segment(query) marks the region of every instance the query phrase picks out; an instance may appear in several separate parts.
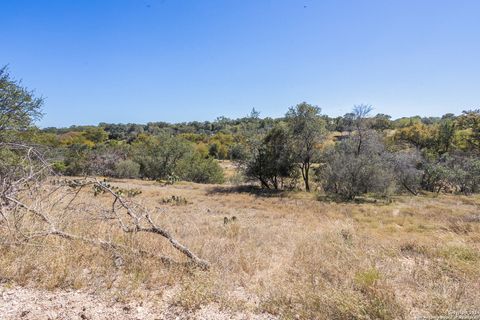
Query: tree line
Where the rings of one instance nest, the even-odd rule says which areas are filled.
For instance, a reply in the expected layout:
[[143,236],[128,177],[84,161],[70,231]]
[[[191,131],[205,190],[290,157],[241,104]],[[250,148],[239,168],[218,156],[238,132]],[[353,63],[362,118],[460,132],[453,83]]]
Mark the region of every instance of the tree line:
[[303,102],[289,109],[285,116],[284,121],[273,128],[258,142],[251,147],[250,155],[241,163],[248,178],[257,179],[264,188],[275,189],[296,188],[299,180],[303,180],[304,190],[311,191],[310,180],[312,176],[317,187],[330,195],[350,200],[362,195],[389,196],[393,194],[406,192],[415,195],[422,191],[437,192],[458,192],[466,194],[480,192],[480,110],[464,111],[459,117],[449,114],[428,123],[417,118],[413,118],[396,128],[384,115],[380,126],[378,116],[371,117],[372,106],[358,105],[342,119],[342,131],[333,132],[328,130],[328,126],[318,107]]
[[[3,67],[0,71],[0,214],[1,250],[17,250],[26,245],[38,248],[45,246],[47,239],[54,237],[64,241],[75,242],[105,251],[110,254],[117,266],[122,265],[125,254],[133,254],[137,257],[147,257],[152,258],[169,266],[185,264],[148,248],[140,248],[136,246],[126,246],[110,234],[105,235],[105,230],[115,230],[124,234],[134,241],[137,234],[150,234],[157,238],[164,238],[175,249],[189,259],[188,264],[206,271],[210,265],[207,261],[201,258],[180,242],[166,229],[162,227],[145,207],[128,199],[138,194],[139,190],[121,189],[95,177],[78,179],[47,179],[55,174],[52,170],[52,151],[59,151],[38,143],[38,130],[33,126],[36,119],[42,116],[41,111],[44,102],[42,98],[35,97],[33,92],[26,89],[17,81],[11,78],[7,70]],[[164,162],[155,170],[155,174],[162,174],[178,162],[187,161],[191,167],[196,160],[195,155],[187,146],[174,146],[169,142],[166,148],[162,147],[156,150],[157,141],[153,141],[154,146],[146,151],[161,154],[161,158]],[[85,207],[82,213],[82,225],[106,223],[101,232],[89,232],[85,235],[78,226],[78,213],[77,206]],[[92,212],[86,204],[99,194],[104,194],[112,200],[105,204],[109,208],[105,210],[96,205]],[[205,168],[209,169],[209,163],[202,160],[200,165],[202,169],[186,168],[184,174],[194,180],[198,171],[203,174]],[[83,201],[78,195],[84,189],[90,189]],[[90,138],[94,140],[102,136],[98,130]],[[167,149],[174,152],[175,161],[168,153]],[[111,213],[105,215],[106,210]]]
[[[405,192],[415,195],[423,191],[436,192],[457,192],[468,194],[480,191],[480,109],[471,109],[459,115],[447,114],[441,117],[409,117],[394,119],[384,114],[372,115],[372,106],[356,105],[351,112],[339,117],[332,117],[322,114],[319,107],[304,102],[289,108],[283,118],[262,118],[254,108],[248,116],[238,119],[218,118],[214,121],[180,123],[152,122],[145,125],[100,123],[96,126],[74,126],[67,128],[36,128],[35,123],[42,115],[43,99],[37,97],[10,76],[7,69],[3,67],[0,71],[0,142],[25,141],[47,150],[54,169],[60,174],[77,176],[96,175],[124,178],[158,179],[171,181],[184,180],[202,183],[222,183],[225,178],[217,160],[229,159],[236,162],[248,181],[257,181],[262,188],[279,190],[286,189],[322,190],[330,195],[350,200],[365,194],[384,196]],[[0,153],[0,160],[5,168],[17,162],[15,151],[2,149]]]

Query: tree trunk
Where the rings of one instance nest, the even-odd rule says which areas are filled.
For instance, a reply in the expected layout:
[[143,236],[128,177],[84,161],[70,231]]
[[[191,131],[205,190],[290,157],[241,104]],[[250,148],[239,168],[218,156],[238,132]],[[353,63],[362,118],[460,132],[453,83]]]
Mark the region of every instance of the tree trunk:
[[305,190],[308,192],[310,192],[309,177],[309,164],[303,164],[302,167],[302,174],[304,181],[305,186]]
[[408,191],[415,196],[419,195],[418,194],[418,193],[414,191],[410,188],[409,188],[407,184],[403,182],[402,184],[407,191]]
[[270,189],[270,186],[268,184],[263,178],[259,177],[259,179],[261,183],[261,185],[267,189]]

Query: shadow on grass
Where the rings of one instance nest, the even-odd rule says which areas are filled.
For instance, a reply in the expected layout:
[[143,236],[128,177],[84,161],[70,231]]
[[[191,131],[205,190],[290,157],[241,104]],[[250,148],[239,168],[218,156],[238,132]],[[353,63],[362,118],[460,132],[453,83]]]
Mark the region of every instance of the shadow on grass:
[[324,202],[346,203],[361,204],[370,204],[383,205],[387,205],[391,204],[394,200],[391,198],[372,197],[366,196],[358,196],[353,199],[347,199],[337,196],[327,195],[323,194],[319,194],[316,199],[319,201]]
[[286,190],[280,190],[261,188],[257,186],[251,185],[239,185],[237,186],[217,186],[213,187],[208,190],[207,194],[211,195],[216,194],[239,194],[243,193],[245,194],[249,194],[262,197],[282,197],[286,196]]

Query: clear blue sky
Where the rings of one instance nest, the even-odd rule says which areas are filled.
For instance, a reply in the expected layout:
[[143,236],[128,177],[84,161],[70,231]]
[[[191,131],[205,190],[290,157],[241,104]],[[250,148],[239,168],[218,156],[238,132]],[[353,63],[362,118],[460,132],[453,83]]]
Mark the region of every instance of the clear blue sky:
[[212,120],[221,115],[234,118],[244,116],[254,107],[264,116],[278,117],[284,114],[288,107],[303,101],[318,105],[328,115],[342,115],[350,110],[354,104],[365,103],[373,105],[376,112],[390,114],[395,117],[411,115],[440,115],[480,106],[480,0],[217,0],[1,0],[0,5],[0,65],[8,64],[12,74],[46,97],[45,114],[40,126],[68,126],[74,124],[96,124],[100,122],[128,122]]

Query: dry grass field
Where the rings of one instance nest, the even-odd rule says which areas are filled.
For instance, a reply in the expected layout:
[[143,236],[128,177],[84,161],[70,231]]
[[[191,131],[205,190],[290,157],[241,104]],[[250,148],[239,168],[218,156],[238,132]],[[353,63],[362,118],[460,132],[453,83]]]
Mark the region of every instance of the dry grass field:
[[[80,242],[48,237],[38,245],[0,246],[0,319],[328,319],[412,319],[419,316],[438,315],[480,310],[480,198],[448,195],[393,198],[393,203],[337,203],[317,200],[315,195],[298,192],[273,194],[249,192],[248,188],[181,183],[165,186],[153,181],[117,180],[111,184],[126,189],[139,189],[142,193],[131,199],[150,209],[156,222],[168,230],[200,257],[210,262],[211,268],[207,272],[183,265],[165,265],[158,260],[133,254],[114,257],[108,251]],[[95,219],[93,213],[111,205],[106,194],[93,197],[91,189],[84,189],[73,204],[75,215],[62,222],[65,229],[79,234],[111,239],[128,246],[152,250],[181,262],[187,260],[163,238],[150,234],[135,235],[122,233],[116,225]]]

